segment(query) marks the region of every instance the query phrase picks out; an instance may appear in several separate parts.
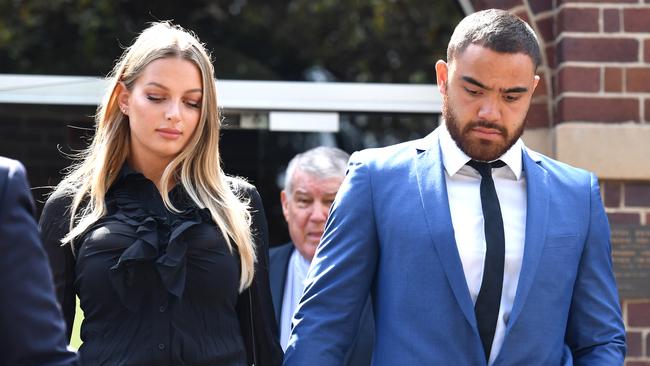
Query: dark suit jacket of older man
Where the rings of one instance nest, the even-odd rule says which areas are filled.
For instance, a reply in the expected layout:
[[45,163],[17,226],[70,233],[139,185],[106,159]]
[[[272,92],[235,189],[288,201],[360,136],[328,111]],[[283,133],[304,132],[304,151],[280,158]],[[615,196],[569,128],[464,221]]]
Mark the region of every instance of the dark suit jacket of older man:
[[[270,249],[269,277],[274,309],[279,328],[281,329],[280,325],[285,284],[287,275],[289,260],[295,249],[293,242],[290,242],[283,245],[276,247]],[[368,299],[363,309],[358,330],[355,339],[347,353],[344,365],[351,366],[363,366],[371,364],[374,341],[374,323],[370,299]]]
[[41,244],[37,226],[33,216],[34,208],[25,175],[24,167],[17,161],[0,157],[0,341],[0,366],[65,366],[78,364],[76,355],[67,349],[65,326],[60,309],[55,298],[51,273],[46,256]]

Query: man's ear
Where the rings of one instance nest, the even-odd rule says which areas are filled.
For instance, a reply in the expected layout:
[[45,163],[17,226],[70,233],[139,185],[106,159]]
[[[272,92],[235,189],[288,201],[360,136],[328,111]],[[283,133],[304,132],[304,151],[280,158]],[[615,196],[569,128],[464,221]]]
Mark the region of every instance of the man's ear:
[[438,60],[435,66],[437,83],[439,91],[443,95],[447,94],[448,78],[448,64],[442,60]]
[[284,190],[282,190],[280,194],[282,209],[283,215],[286,221],[288,222],[289,208],[288,210],[289,198],[288,196]]
[[540,80],[540,76],[539,75],[535,75],[534,77],[533,92],[534,92]]

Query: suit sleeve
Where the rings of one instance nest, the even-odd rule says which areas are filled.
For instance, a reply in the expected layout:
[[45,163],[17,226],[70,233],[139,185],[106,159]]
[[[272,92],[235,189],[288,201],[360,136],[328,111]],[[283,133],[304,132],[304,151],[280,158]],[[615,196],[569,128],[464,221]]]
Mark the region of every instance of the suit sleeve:
[[72,200],[70,196],[63,195],[58,192],[49,197],[44,207],[39,223],[43,244],[48,255],[54,281],[56,297],[62,308],[66,325],[66,333],[69,341],[71,336],[76,307],[76,298],[73,284],[75,276],[75,259],[69,245],[61,246],[61,239],[66,235],[69,230],[69,226],[70,214],[69,209]]
[[348,350],[351,346],[357,333],[361,312],[369,296],[371,284],[374,278],[378,257],[378,242],[374,217],[371,176],[369,166],[362,161],[363,153],[355,153],[350,159],[348,172],[332,207],[324,233],[307,276],[307,283],[293,320],[293,327],[285,357],[285,365],[291,366],[310,365],[320,366],[331,365],[342,365]]
[[[252,220],[252,229],[254,237],[257,257],[253,282],[250,287],[239,296],[237,310],[244,339],[248,350],[255,349],[256,365],[265,366],[278,366],[282,364],[283,355],[279,340],[269,282],[269,257],[268,228],[264,210],[260,196],[255,187],[249,186],[246,190],[245,194],[250,200]],[[254,359],[249,353],[249,362],[253,363]]]
[[0,336],[0,364],[13,365],[77,365],[76,355],[68,350],[65,335],[65,328],[60,309],[55,298],[52,280],[46,256],[41,244],[36,223],[33,216],[33,204],[22,165],[16,164],[7,171],[0,167],[0,174],[6,174],[6,184],[0,184],[0,264],[4,271],[0,279],[0,328],[3,332]]
[[591,178],[591,207],[589,227],[577,277],[568,322],[566,343],[572,350],[574,365],[596,366],[623,365],[625,354],[625,332],[621,314],[620,305],[612,267],[610,233],[608,221],[601,201],[597,178],[592,173]]

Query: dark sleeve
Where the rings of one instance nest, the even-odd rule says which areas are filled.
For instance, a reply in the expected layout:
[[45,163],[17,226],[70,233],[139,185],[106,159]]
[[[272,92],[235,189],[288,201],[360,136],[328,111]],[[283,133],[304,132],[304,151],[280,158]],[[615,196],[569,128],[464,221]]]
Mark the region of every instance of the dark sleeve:
[[76,355],[68,350],[65,335],[65,328],[60,309],[56,301],[47,259],[41,244],[35,219],[33,203],[22,165],[2,159],[3,163],[0,172],[0,266],[2,270],[0,277],[0,348],[0,365],[29,365],[50,366],[77,365]]
[[257,260],[253,282],[250,288],[244,291],[239,297],[237,309],[242,331],[249,355],[249,363],[254,363],[250,350],[255,349],[256,366],[273,366],[282,364],[283,354],[279,342],[276,320],[274,314],[268,274],[268,229],[265,214],[259,194],[253,186],[247,185],[244,189],[244,196],[250,200],[252,219],[252,228],[255,241]]
[[61,239],[69,232],[70,206],[72,201],[72,197],[57,193],[49,197],[44,207],[39,223],[43,244],[48,255],[54,281],[56,296],[62,308],[67,328],[66,332],[69,340],[71,335],[75,315],[76,303],[76,299],[73,284],[75,276],[75,259],[69,245],[61,246]]

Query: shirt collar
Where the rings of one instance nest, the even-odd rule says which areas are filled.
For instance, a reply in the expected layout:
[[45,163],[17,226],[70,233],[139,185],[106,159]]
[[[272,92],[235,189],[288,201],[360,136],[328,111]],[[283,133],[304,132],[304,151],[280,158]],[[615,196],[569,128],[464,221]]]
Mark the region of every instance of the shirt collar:
[[292,256],[294,269],[293,273],[298,274],[301,282],[305,280],[310,266],[310,261],[304,258],[297,249],[294,249]]
[[[449,176],[455,175],[471,158],[464,153],[456,144],[446,127],[444,120],[440,127],[439,140],[441,148],[442,158],[445,169]],[[522,175],[522,150],[524,145],[521,139],[518,139],[512,147],[498,159],[502,160],[515,176],[516,180],[520,179]]]
[[122,179],[126,179],[130,177],[135,178],[145,178],[142,174],[131,167],[127,161],[125,161],[122,166],[118,174],[117,180],[121,180]]
[[[145,197],[145,202],[151,201],[151,197],[159,197],[160,193],[153,182],[147,178],[140,172],[136,170],[125,160],[114,183],[111,190],[119,189],[121,190],[125,189],[133,193],[138,193]],[[185,210],[194,206],[194,203],[181,184],[177,183],[172,188],[169,193],[170,200],[175,207],[180,210]]]

